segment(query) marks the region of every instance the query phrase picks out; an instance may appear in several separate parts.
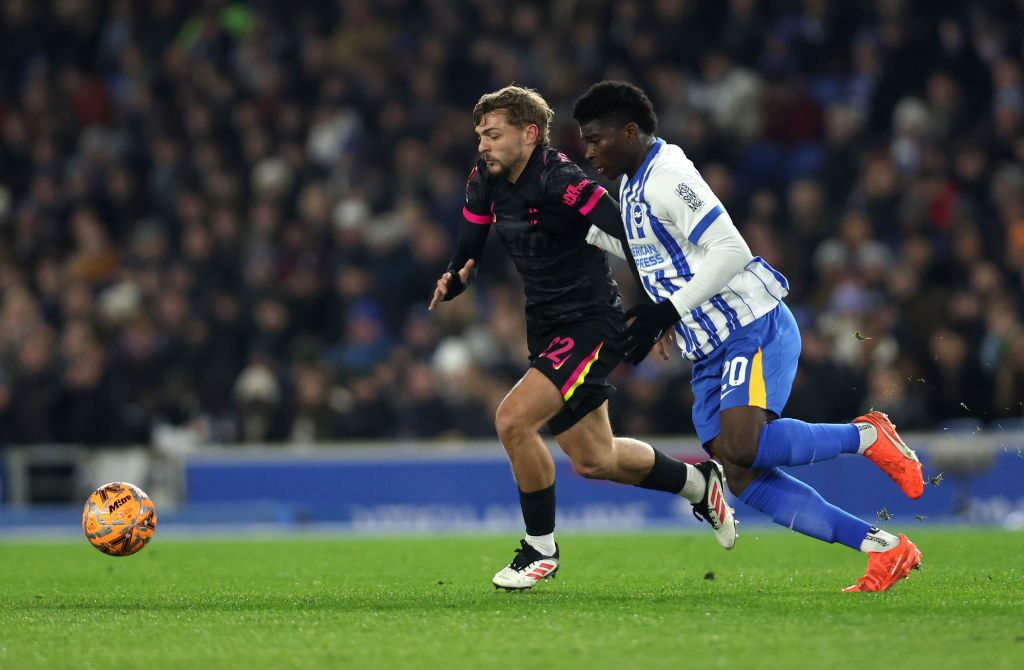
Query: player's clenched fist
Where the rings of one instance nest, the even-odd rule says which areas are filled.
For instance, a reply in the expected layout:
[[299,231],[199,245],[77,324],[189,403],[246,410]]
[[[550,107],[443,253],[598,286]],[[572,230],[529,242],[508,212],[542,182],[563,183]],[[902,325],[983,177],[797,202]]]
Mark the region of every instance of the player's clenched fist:
[[429,305],[428,310],[433,310],[437,303],[451,299],[455,297],[463,291],[470,275],[471,271],[475,264],[475,259],[469,259],[463,267],[456,275],[449,271],[442,274],[438,280],[436,286],[433,296]]

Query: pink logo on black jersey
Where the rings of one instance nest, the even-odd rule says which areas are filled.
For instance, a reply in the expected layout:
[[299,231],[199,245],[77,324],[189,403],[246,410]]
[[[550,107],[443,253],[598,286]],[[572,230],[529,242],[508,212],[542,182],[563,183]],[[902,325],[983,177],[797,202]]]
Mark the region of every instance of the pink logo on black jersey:
[[528,208],[529,225],[532,226],[539,224],[539,208]]
[[577,184],[568,186],[562,198],[563,203],[568,206],[572,206],[575,205],[584,188],[591,183],[589,179],[584,179]]

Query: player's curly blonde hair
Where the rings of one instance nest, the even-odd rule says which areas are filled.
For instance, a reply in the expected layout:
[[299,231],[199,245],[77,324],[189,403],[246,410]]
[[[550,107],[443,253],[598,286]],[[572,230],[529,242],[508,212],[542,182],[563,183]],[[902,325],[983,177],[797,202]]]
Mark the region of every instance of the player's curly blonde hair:
[[505,110],[508,123],[520,128],[524,128],[531,124],[538,126],[541,145],[550,145],[550,125],[555,114],[542,96],[534,89],[511,85],[496,91],[482,95],[473,110],[474,125],[479,125],[484,115],[496,110]]

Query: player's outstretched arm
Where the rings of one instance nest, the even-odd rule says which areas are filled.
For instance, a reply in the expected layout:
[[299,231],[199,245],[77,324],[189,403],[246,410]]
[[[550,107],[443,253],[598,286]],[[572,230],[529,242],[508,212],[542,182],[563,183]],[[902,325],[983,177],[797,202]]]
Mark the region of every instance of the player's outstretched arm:
[[631,253],[625,253],[629,248],[624,225],[621,218],[618,203],[606,192],[586,216],[592,225],[587,236],[587,242],[617,256],[626,262],[642,296],[653,304],[643,286],[639,270]]
[[657,323],[667,318],[675,317],[670,323],[664,326],[651,325],[652,319],[646,317],[635,329],[631,326],[624,335],[624,340],[620,343],[620,348],[629,349],[626,359],[638,364],[654,346],[663,359],[668,360],[668,356],[660,334],[679,319],[671,305],[657,306],[644,289],[641,277],[632,254],[625,254],[628,243],[618,204],[610,195],[605,194],[586,216],[592,224],[587,236],[587,242],[610,252],[626,261],[645,301],[630,310],[628,314],[635,315],[650,313],[659,315],[652,320]]
[[622,243],[616,238],[599,229],[596,225],[591,225],[586,238],[587,243],[615,256],[623,260],[627,260]]
[[455,252],[446,270],[439,279],[427,310],[432,310],[439,302],[448,301],[461,294],[476,274],[476,259],[480,259],[493,221],[493,212],[488,213],[488,207],[492,207],[486,195],[486,189],[479,166],[471,171],[467,182],[466,193],[466,204],[462,211],[462,218]]
[[625,253],[628,243],[625,234],[625,228],[620,215],[619,205],[606,191],[585,215],[591,226],[586,239],[589,244],[596,246],[624,260],[628,260]]
[[434,293],[428,308],[428,310],[433,310],[438,303],[447,300],[447,296],[449,292],[449,285],[454,278],[463,288],[467,284],[472,270],[475,265],[475,260],[471,258],[466,263],[454,276],[452,272],[447,271],[438,279]]

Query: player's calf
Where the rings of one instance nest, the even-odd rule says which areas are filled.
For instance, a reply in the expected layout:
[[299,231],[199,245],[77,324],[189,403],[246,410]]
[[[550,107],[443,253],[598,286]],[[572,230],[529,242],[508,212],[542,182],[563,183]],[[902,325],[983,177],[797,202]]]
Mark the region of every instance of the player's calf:
[[606,456],[593,454],[583,458],[574,458],[572,461],[572,467],[577,474],[587,479],[604,480],[616,480],[615,476],[618,472],[617,465],[613,456]]

